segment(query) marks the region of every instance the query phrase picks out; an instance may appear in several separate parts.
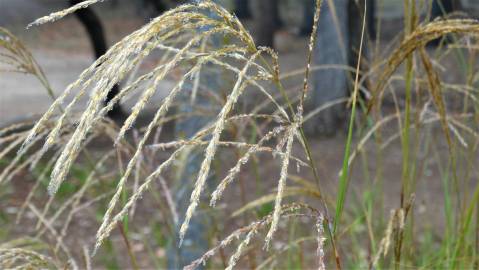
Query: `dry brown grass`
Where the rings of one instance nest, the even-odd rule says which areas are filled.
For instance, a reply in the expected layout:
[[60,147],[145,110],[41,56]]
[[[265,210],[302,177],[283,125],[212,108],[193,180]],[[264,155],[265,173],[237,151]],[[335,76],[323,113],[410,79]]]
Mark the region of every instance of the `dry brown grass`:
[[[167,181],[161,180],[180,158],[194,149],[204,149],[204,155],[180,232],[180,245],[205,192],[206,183],[221,147],[241,151],[233,166],[213,190],[209,206],[216,207],[227,188],[233,185],[248,162],[257,161],[257,153],[266,152],[280,157],[277,191],[242,206],[234,215],[239,215],[266,203],[274,201],[273,212],[262,219],[235,231],[185,269],[195,269],[238,239],[243,237],[230,256],[226,267],[231,270],[247,252],[252,242],[264,227],[270,226],[264,238],[266,249],[270,247],[282,220],[307,218],[311,226],[309,235],[317,242],[316,263],[321,270],[334,265],[339,269],[347,259],[340,252],[345,232],[336,231],[336,225],[344,220],[342,213],[348,188],[349,171],[357,157],[363,158],[367,142],[375,141],[380,151],[405,134],[426,124],[440,123],[450,149],[451,159],[462,154],[455,146],[457,140],[462,145],[472,145],[476,150],[479,139],[477,128],[477,92],[468,91],[473,87],[450,86],[442,82],[434,62],[424,48],[429,41],[451,33],[478,37],[479,23],[473,20],[440,20],[418,26],[411,31],[385,62],[379,63],[364,77],[376,77],[367,113],[374,109],[374,118],[367,118],[369,125],[356,125],[355,111],[361,85],[359,60],[356,72],[353,98],[334,101],[305,115],[303,107],[310,87],[308,81],[311,71],[321,67],[311,66],[312,55],[322,0],[316,3],[315,26],[309,42],[309,52],[304,71],[282,75],[276,53],[271,49],[256,46],[253,39],[241,22],[222,7],[210,1],[180,6],[161,15],[119,42],[81,74],[62,94],[28,132],[10,132],[29,124],[20,124],[0,131],[0,145],[7,145],[0,153],[0,160],[21,147],[18,153],[7,165],[0,176],[0,183],[4,184],[25,167],[33,170],[46,157],[50,158],[30,194],[34,193],[51,170],[48,187],[51,197],[42,210],[36,208],[29,194],[18,216],[19,221],[27,208],[38,217],[38,238],[49,232],[55,239],[54,254],[70,258],[70,267],[78,267],[64,241],[75,213],[92,203],[108,196],[109,201],[95,238],[94,255],[112,232],[135,208],[144,194],[159,180],[167,200],[169,214],[174,225],[179,219]],[[323,191],[302,124],[327,107],[350,102],[352,113],[343,168],[339,174],[338,200],[335,206]],[[225,80],[228,89],[221,104],[211,121],[190,138],[176,138],[167,142],[157,142],[164,123],[186,116],[172,114],[172,109],[191,79],[193,89],[190,101],[193,108],[199,94],[218,93],[223,89],[204,89],[199,80],[202,72],[212,67],[232,76],[234,81]],[[411,60],[417,53],[426,74],[418,74],[417,82],[428,83],[427,101],[414,108],[382,116],[381,108],[385,93],[400,66],[410,60],[409,71],[418,69]],[[393,211],[387,225],[378,228],[384,235],[377,244],[371,236],[372,248],[367,264],[373,268],[387,265],[388,260],[397,267],[401,261],[402,243],[408,224],[409,212],[414,204],[410,202]],[[89,163],[91,172],[73,196],[54,210],[50,208],[60,187],[66,183],[71,169],[80,156],[87,159],[92,156],[86,145],[100,137],[106,138],[115,145],[98,160]],[[479,192],[475,191],[468,204],[462,205],[457,240],[447,244],[442,265],[456,266],[458,260],[465,266],[472,266],[477,258],[461,258],[476,250],[465,237],[472,234],[472,219]],[[23,45],[6,30],[0,30],[0,44],[9,54],[2,54],[7,65],[19,67],[14,70],[35,75],[50,89],[46,78]],[[131,144],[127,136],[164,79],[169,76],[179,78],[157,109],[153,118]],[[4,265],[40,265],[59,265],[50,258],[33,251],[9,247],[0,249],[0,258],[9,258]],[[113,190],[84,202],[88,190],[99,183],[108,162],[116,158],[122,171]],[[153,51],[162,51],[163,57],[154,68],[123,87],[118,95],[104,107],[103,103],[113,85],[124,82]],[[122,99],[139,91],[140,96],[124,123],[118,127],[103,117]],[[461,114],[448,113],[445,92],[448,88],[474,100],[473,111],[467,105]],[[240,141],[250,135],[247,131],[232,139],[226,139],[228,127],[241,121],[252,123],[258,135],[254,141]],[[264,101],[251,111],[241,112],[235,108],[247,90],[262,93]],[[302,88],[290,99],[282,84],[284,78],[304,73]],[[290,161],[311,169],[315,179],[311,182],[294,178],[290,171]],[[37,20],[34,25],[56,20],[78,9],[100,1],[90,0],[81,4]],[[320,201],[313,207],[304,203],[284,204],[284,198],[306,194]],[[379,131],[392,121],[398,121],[400,129],[384,140],[379,139]],[[160,150],[168,156],[158,164],[145,165],[145,156]],[[89,91],[92,95],[80,116],[73,112],[73,107]],[[358,127],[364,130],[353,149],[353,132]],[[394,240],[396,263],[386,255]],[[414,112],[417,122],[400,121]],[[286,186],[289,179],[301,184],[299,188]],[[295,143],[303,150],[299,156],[293,155]],[[63,225],[59,231],[53,226],[61,217]],[[335,207],[335,220],[329,215],[328,207]],[[214,39],[232,40],[218,46]],[[90,257],[86,254],[85,265],[90,265]],[[365,218],[361,215],[351,226]],[[73,100],[64,107],[66,98]],[[469,141],[461,132],[471,135]],[[327,256],[334,258],[328,264]]]

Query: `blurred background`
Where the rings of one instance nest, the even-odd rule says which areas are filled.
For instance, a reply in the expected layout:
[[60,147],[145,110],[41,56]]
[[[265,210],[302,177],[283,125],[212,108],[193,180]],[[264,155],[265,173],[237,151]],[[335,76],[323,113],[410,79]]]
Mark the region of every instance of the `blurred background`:
[[[56,22],[26,29],[27,25],[38,18],[68,6],[68,1],[58,0],[0,0],[0,26],[7,28],[15,35],[32,51],[34,57],[43,69],[57,95],[86,68],[94,61],[93,49],[84,27],[73,14]],[[258,2],[277,5],[280,18],[276,25],[270,26],[274,36],[274,47],[281,53],[282,68],[286,71],[301,68],[304,64],[307,41],[310,29],[304,26],[310,24],[312,19],[305,16],[305,7],[311,15],[314,9],[312,0],[252,0],[246,7],[250,14],[240,14],[248,28],[259,40],[263,36],[257,28],[262,18]],[[37,117],[47,109],[51,101],[34,77],[12,73],[7,75],[3,73],[0,78],[0,127],[18,121]],[[109,0],[91,7],[98,16],[103,26],[107,45],[111,45],[141,26],[157,13],[155,7],[147,0]],[[368,1],[376,6],[374,12],[375,24],[380,20],[380,28],[375,36],[379,37],[379,45],[385,48],[403,29],[403,1],[395,0]],[[471,0],[461,0],[461,12],[466,12],[472,17],[479,15],[479,1]],[[241,12],[235,5],[234,0],[222,0],[223,5],[232,11]],[[165,7],[171,7],[176,4],[171,1],[165,1]],[[423,13],[430,9],[425,7]],[[265,43],[264,39],[259,42]]]

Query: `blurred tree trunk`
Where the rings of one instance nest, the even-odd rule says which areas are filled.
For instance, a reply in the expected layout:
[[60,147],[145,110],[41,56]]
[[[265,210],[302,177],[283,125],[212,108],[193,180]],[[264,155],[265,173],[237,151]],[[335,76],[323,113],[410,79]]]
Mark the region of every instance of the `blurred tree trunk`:
[[[444,17],[453,12],[462,9],[461,5],[460,0],[433,0],[431,10],[431,14],[430,19],[433,20],[440,17]],[[442,40],[446,43],[453,42],[453,39],[451,35],[448,35],[443,38],[438,38],[433,40],[428,43],[428,46],[436,47],[440,45]]]
[[249,5],[250,0],[235,0],[234,3],[234,12],[236,16],[240,19],[247,19],[251,18],[250,6]]
[[150,3],[154,8],[158,14],[160,14],[167,10],[168,10],[168,6],[165,4],[163,0],[145,0],[145,1]]
[[[318,37],[314,53],[313,65],[333,65],[348,66],[350,62],[350,45],[348,11],[349,0],[324,0],[321,10],[318,31]],[[312,77],[313,83],[313,87],[310,101],[308,105],[310,110],[317,108],[335,100],[347,97],[349,84],[349,74],[344,68],[334,68],[322,69],[314,72]],[[344,105],[340,104],[325,110],[312,119],[305,123],[305,130],[309,133],[318,133],[324,135],[333,135],[344,118]]]
[[[375,40],[377,36],[376,29],[376,22],[375,18],[376,12],[376,2],[377,1],[373,0],[367,2],[367,7],[366,5],[367,10],[367,14],[366,14],[368,34],[371,40]],[[361,1],[361,5],[365,3]],[[361,12],[364,9],[360,9]]]
[[[360,69],[362,70],[366,69],[365,64],[370,54],[370,49],[368,45],[369,41],[368,37],[375,36],[375,25],[374,21],[375,9],[374,1],[367,0],[367,4],[366,8],[364,0],[357,1],[349,1],[348,10],[348,17],[349,15],[348,26],[349,30],[348,34],[350,38],[349,49],[349,66],[355,69],[357,66],[359,56],[359,52],[361,40],[361,34],[364,16],[366,15],[365,24],[366,22],[364,41],[362,55],[363,58]],[[352,74],[352,79],[355,79],[355,74]],[[365,14],[364,15],[365,9],[367,9]]]
[[314,20],[314,15],[315,11],[314,9],[316,0],[303,0],[303,14],[302,23],[300,27],[299,34],[301,36],[308,36],[311,34],[313,26]]
[[[340,0],[324,0],[321,10],[318,32],[318,37],[314,53],[313,66],[319,66],[330,65],[331,68],[322,69],[314,72],[312,78],[313,87],[311,97],[308,103],[309,110],[313,110],[326,104],[343,98],[347,98],[352,89],[354,74],[344,68],[348,66],[355,68],[357,63],[363,19],[364,9],[364,1]],[[334,135],[338,129],[342,128],[345,122],[346,112],[346,108],[344,103],[330,107],[323,111],[307,122],[305,124],[305,130],[311,134],[319,134],[329,136]],[[366,43],[363,47],[363,57],[367,57],[368,53]],[[368,8],[368,12],[374,12],[374,6]],[[372,18],[368,16],[368,21],[374,21],[374,13]]]
[[[190,203],[190,197],[204,157],[204,148],[193,147],[181,156],[177,167],[175,183],[171,190],[174,195],[174,200],[179,218],[178,223],[174,225],[175,234],[171,243],[170,242],[167,251],[168,265],[168,269],[182,269],[201,256],[208,251],[209,243],[208,232],[209,234],[211,226],[207,217],[201,209],[197,209],[189,224],[189,228],[184,237],[183,244],[179,248],[179,230],[184,220],[186,211]],[[175,121],[175,138],[191,138],[202,128],[212,120],[211,117],[194,116]],[[201,108],[208,110],[211,105],[207,98],[198,96],[194,105],[191,104],[191,93],[192,87],[190,84],[184,91],[180,98],[177,110],[177,114],[185,114],[198,112],[197,109]],[[201,84],[212,86],[215,82],[216,78],[212,75],[201,80]],[[211,183],[214,176],[210,175],[206,182]]]
[[[314,21],[314,12],[315,12],[314,8],[316,0],[303,0],[303,18],[299,33],[302,36],[308,36],[311,34],[312,28]],[[372,40],[376,38],[376,28],[375,17],[376,1],[372,0],[367,2],[367,27],[369,36]],[[364,2],[360,1],[355,5],[360,7],[359,11],[362,15],[364,6],[363,8]],[[356,16],[360,13],[357,12],[349,14],[352,16]],[[362,23],[362,20],[358,21],[357,18],[353,17],[353,21],[355,19],[360,23]],[[328,1],[324,0],[322,1]]]
[[279,14],[279,8],[278,6],[279,0],[257,0],[256,4],[257,12],[255,12],[256,30],[256,44],[259,46],[263,46],[274,47],[274,36],[277,29],[281,27],[281,22]]
[[[100,20],[93,10],[90,7],[76,10],[75,14],[78,19],[84,27],[87,33],[91,43],[93,49],[95,54],[95,58],[98,58],[105,54],[107,50],[107,44],[102,24]],[[123,117],[123,113],[119,104],[115,104],[115,105],[111,111],[109,111],[108,116],[115,119]],[[108,94],[105,104],[106,104],[118,94],[119,90],[119,86],[115,85]],[[70,7],[84,1],[82,0],[69,0]]]
[[[180,157],[177,168],[176,175],[176,182],[172,189],[174,195],[174,199],[179,216],[179,220],[175,227],[175,234],[174,241],[169,245],[167,253],[168,259],[168,269],[182,269],[201,256],[208,251],[210,235],[212,228],[211,220],[199,206],[189,224],[189,228],[184,237],[182,246],[178,248],[179,238],[179,230],[184,220],[187,209],[190,203],[190,198],[203,160],[205,155],[204,148],[193,146]],[[193,87],[192,83],[185,83],[185,87],[180,94],[176,113],[181,114],[198,114],[176,120],[174,132],[176,138],[191,138],[199,131],[214,120],[214,115],[218,114],[220,109],[203,90],[215,91],[218,92],[222,90],[227,77],[224,73],[211,64],[205,64],[201,70],[200,85],[203,89],[198,89],[198,94],[193,101],[192,96]],[[213,168],[208,176],[206,190],[211,186],[215,180]],[[221,46],[222,36],[212,36],[213,46],[217,47]],[[202,28],[198,31],[207,31],[207,28]],[[203,114],[197,112],[206,112],[212,113]],[[209,16],[214,16],[212,12]]]
[[460,0],[433,0],[431,12],[431,18],[433,19],[435,18],[444,16],[453,12],[457,10],[461,10],[462,9],[461,2]]

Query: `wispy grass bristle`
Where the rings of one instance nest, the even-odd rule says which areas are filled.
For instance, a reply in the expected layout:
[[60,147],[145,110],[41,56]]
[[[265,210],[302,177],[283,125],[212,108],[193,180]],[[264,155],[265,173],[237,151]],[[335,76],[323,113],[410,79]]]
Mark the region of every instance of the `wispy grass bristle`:
[[282,158],[281,170],[280,174],[280,178],[278,182],[278,186],[277,197],[276,197],[274,210],[272,223],[265,240],[265,248],[268,249],[271,241],[276,230],[280,219],[281,204],[283,196],[283,192],[286,185],[286,181],[288,176],[288,171],[290,158],[295,135],[297,131],[297,127],[295,124],[289,127],[285,135],[287,139],[285,154]]

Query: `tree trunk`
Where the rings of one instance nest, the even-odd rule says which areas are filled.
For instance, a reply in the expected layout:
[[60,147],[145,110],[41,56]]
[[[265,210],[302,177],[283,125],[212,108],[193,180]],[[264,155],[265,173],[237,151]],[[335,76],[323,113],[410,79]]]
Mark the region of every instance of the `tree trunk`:
[[160,14],[168,10],[168,6],[165,4],[163,0],[145,0],[148,2],[153,6],[157,14]]
[[[350,67],[355,68],[357,64],[363,19],[364,9],[364,1],[340,0],[324,0],[321,10],[318,32],[318,37],[314,53],[313,66],[331,66],[314,72],[312,78],[313,87],[311,97],[308,103],[309,110],[313,110],[332,102],[342,99],[347,98],[352,89],[355,76],[353,72],[348,71],[345,67]],[[335,134],[337,130],[343,128],[345,123],[346,111],[345,103],[341,103],[330,107],[324,110],[304,124],[306,131],[311,134],[318,134],[327,136],[331,136]],[[362,58],[367,58],[368,54],[367,35],[365,35]],[[367,23],[374,22],[374,14],[367,15]],[[367,12],[374,13],[374,6],[369,6]],[[366,2],[370,5],[371,1]],[[363,64],[367,61],[362,60]]]
[[311,34],[313,26],[314,20],[314,15],[315,11],[314,9],[316,0],[303,0],[303,18],[302,23],[300,27],[299,34],[301,36],[308,36]]
[[[376,12],[376,2],[377,1],[373,0],[371,1],[367,1],[367,15],[366,13],[367,19],[367,23],[368,35],[371,40],[375,40],[377,36],[376,29],[376,22],[375,18]],[[363,4],[365,3],[361,1],[362,5]]]
[[[322,65],[349,66],[350,62],[350,45],[348,11],[349,0],[324,0],[322,5],[319,23],[317,43],[314,52],[313,65],[317,66]],[[350,77],[346,69],[339,67],[332,67],[315,71],[312,76],[313,86],[311,97],[308,106],[310,110],[314,109],[336,100],[347,97]],[[339,104],[323,111],[312,119],[305,123],[305,128],[308,133],[327,135],[333,135],[344,118],[345,110],[344,104]]]
[[[106,40],[104,32],[103,27],[100,20],[93,10],[89,7],[76,10],[75,14],[81,23],[84,27],[88,35],[95,54],[95,57],[98,58],[105,54],[107,50]],[[108,116],[113,119],[120,118],[124,115],[119,104],[115,104],[112,110],[108,112]],[[110,91],[107,96],[105,103],[106,104],[114,98],[118,94],[119,90],[119,86],[115,85]],[[83,0],[69,0],[70,7],[84,1]]]
[[[172,242],[169,244],[167,252],[168,264],[168,269],[182,269],[193,261],[197,259],[207,252],[209,246],[208,235],[210,225],[207,216],[198,209],[189,223],[189,227],[184,237],[183,243],[181,247],[178,246],[179,240],[179,231],[184,219],[186,211],[190,203],[190,197],[204,156],[202,149],[192,148],[191,152],[184,154],[180,159],[180,164],[186,164],[183,166],[178,166],[177,177],[175,184],[172,188],[175,203],[179,218],[178,222],[175,226],[175,234]],[[195,133],[206,125],[211,119],[207,117],[194,116],[184,120],[178,120],[175,124],[175,138],[191,138]],[[177,113],[191,113],[195,111],[190,104],[190,97],[191,91],[186,91],[182,96],[178,108]],[[196,105],[209,106],[209,101],[204,98],[198,97]],[[211,183],[212,175],[206,182]]]
[[461,9],[460,1],[456,0],[433,0],[431,12],[431,19],[435,19],[435,18],[444,16],[453,12],[453,11]]
[[[184,166],[178,166],[177,177],[173,190],[174,198],[180,220],[175,227],[175,240],[169,245],[167,253],[168,259],[168,269],[182,269],[201,256],[208,251],[211,228],[210,220],[206,214],[199,209],[197,209],[189,224],[188,230],[184,237],[182,246],[178,248],[179,238],[179,231],[184,219],[186,211],[190,203],[190,197],[192,192],[203,160],[205,155],[204,148],[192,147],[190,152],[185,153],[180,159],[179,164],[184,164]],[[192,116],[185,118],[181,118],[175,122],[175,138],[191,138],[201,129],[205,127],[215,119],[212,115],[217,115],[220,109],[211,99],[208,95],[202,95],[201,89],[198,90],[198,94],[193,102],[191,98],[193,85],[187,82],[185,88],[180,95],[177,110],[177,114],[190,114],[200,111],[209,111],[214,110],[214,112],[205,116]],[[211,91],[221,91],[222,82],[227,81],[224,74],[211,64],[205,64],[201,70],[200,85]],[[212,171],[207,180],[206,191],[214,184],[215,178]],[[222,38],[219,36],[213,36],[213,46],[220,46]],[[207,28],[202,28],[198,31],[207,31]],[[202,198],[203,201],[208,198]]]
[[279,0],[257,0],[256,4],[257,10],[255,14],[256,26],[256,44],[259,46],[263,46],[274,47],[274,36],[277,29],[281,27],[281,22],[279,14],[278,4]]
[[249,4],[250,0],[235,0],[234,3],[235,4],[234,8],[234,12],[236,16],[240,19],[247,19],[251,18],[251,14]]
[[[433,20],[440,17],[444,17],[453,12],[462,8],[459,0],[433,0],[431,10],[431,14],[430,19]],[[436,47],[440,45],[443,40],[446,44],[454,41],[451,35],[446,36],[442,38],[438,38],[433,40],[428,43],[428,46],[432,47]]]

